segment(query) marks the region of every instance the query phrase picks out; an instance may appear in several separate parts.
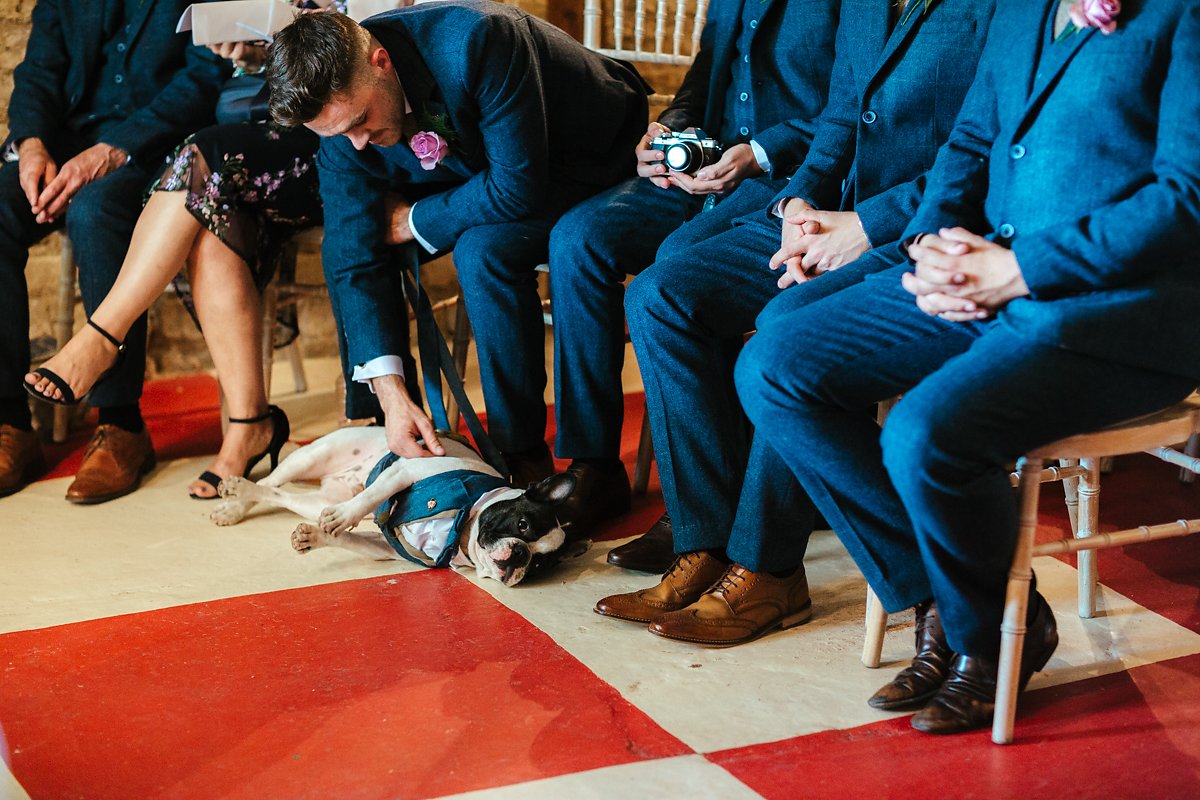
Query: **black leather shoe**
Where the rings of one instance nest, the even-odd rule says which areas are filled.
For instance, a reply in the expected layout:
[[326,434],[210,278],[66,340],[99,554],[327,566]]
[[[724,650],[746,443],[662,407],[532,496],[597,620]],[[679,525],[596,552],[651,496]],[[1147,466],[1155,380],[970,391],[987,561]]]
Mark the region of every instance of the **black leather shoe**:
[[[995,660],[959,655],[952,662],[949,676],[928,704],[911,719],[912,727],[923,732],[935,734],[950,734],[987,727],[993,720],[998,666]],[[1031,599],[1037,605],[1034,617],[1027,625],[1026,639],[1022,655],[1019,688],[1022,692],[1032,675],[1044,667],[1057,647],[1058,639],[1055,621],[1047,603],[1038,593]]]
[[587,537],[600,524],[627,513],[631,506],[631,489],[629,479],[624,467],[618,462],[615,469],[603,469],[593,464],[573,462],[566,471],[576,477],[575,487],[570,496],[558,509],[559,520],[570,525],[571,538]]
[[503,456],[509,471],[510,484],[516,489],[524,489],[554,474],[555,470],[553,460],[548,448],[544,446],[532,452],[517,454],[504,453]]
[[645,534],[610,551],[607,558],[608,563],[624,569],[659,574],[665,573],[675,558],[671,521],[669,515],[664,513]]
[[911,663],[867,701],[870,706],[877,709],[888,711],[922,707],[934,696],[947,677],[954,654],[947,645],[936,606],[931,600],[916,607],[916,631],[915,636],[916,654]]

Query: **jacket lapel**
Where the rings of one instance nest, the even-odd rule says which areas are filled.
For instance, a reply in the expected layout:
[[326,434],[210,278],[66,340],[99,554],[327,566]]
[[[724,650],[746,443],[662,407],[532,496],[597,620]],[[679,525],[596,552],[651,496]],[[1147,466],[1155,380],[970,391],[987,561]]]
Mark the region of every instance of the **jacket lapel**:
[[116,6],[123,0],[101,0],[97,2],[75,3],[74,8],[78,9],[78,16],[76,34],[82,46],[82,56],[79,63],[92,65],[99,63],[99,56],[108,28],[106,22],[108,13],[120,13]]
[[[874,82],[903,44],[911,39],[919,28],[932,13],[936,13],[937,7],[942,0],[908,0],[905,10],[900,14],[900,18],[887,40],[868,85]],[[914,4],[925,7],[913,8]]]
[[[1024,60],[1032,64],[1029,83],[1032,93],[1029,97],[1014,135],[1020,135],[1028,126],[1048,95],[1060,81],[1062,74],[1080,50],[1095,33],[1096,29],[1091,27],[1071,35],[1064,41],[1048,44],[1047,47],[1066,48],[1054,69],[1038,86],[1034,87],[1033,82],[1037,69],[1039,59],[1031,58]],[[1045,24],[1037,30],[1038,37],[1045,34]],[[1038,39],[1034,39],[1031,44],[1036,48]],[[1053,0],[1052,7],[1057,7],[1057,0]],[[1031,51],[1036,54],[1038,49]]]

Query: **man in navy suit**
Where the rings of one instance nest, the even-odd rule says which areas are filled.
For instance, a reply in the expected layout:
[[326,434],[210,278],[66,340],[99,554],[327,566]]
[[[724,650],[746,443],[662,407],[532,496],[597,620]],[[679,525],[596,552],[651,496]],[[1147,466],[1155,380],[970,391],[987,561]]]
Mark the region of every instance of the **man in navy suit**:
[[[286,124],[303,124],[324,137],[317,160],[326,212],[323,257],[350,381],[369,381],[383,409],[392,451],[410,457],[442,452],[428,418],[402,388],[408,327],[398,271],[390,264],[389,243],[419,246],[429,254],[452,251],[477,343],[490,434],[507,459],[515,485],[523,485],[554,470],[527,457],[545,450],[544,329],[534,267],[545,260],[550,227],[563,211],[633,172],[629,152],[644,128],[647,111],[646,86],[631,66],[591,52],[559,30],[511,6],[479,1],[431,3],[375,16],[360,26],[339,15],[306,15],[279,33],[272,48],[268,67],[274,118]],[[362,417],[367,404],[351,395],[348,414]],[[388,193],[403,195],[385,210]]]
[[[552,232],[550,258],[552,304],[554,308],[556,447],[558,457],[573,459],[570,470],[577,478],[577,488],[566,504],[576,519],[592,524],[625,512],[630,506],[630,484],[619,457],[623,411],[621,372],[626,340],[622,302],[625,277],[649,267],[660,244],[686,221],[691,229],[709,218],[737,216],[760,209],[803,161],[815,128],[815,120],[826,103],[837,21],[838,0],[713,0],[708,7],[698,53],[670,107],[652,122],[636,148],[639,175],[574,208],[561,219]],[[719,160],[692,175],[666,170],[662,151],[648,147],[653,137],[677,133],[696,125],[725,146]],[[701,209],[719,198],[719,206],[696,218]]]
[[[28,294],[24,274],[29,247],[62,226],[74,246],[85,313],[90,314],[112,287],[125,255],[145,189],[167,151],[193,131],[209,123],[226,67],[207,49],[190,46],[174,27],[187,2],[39,0],[32,12],[32,29],[23,62],[16,68],[8,115],[9,134],[2,148],[5,165],[0,170],[0,496],[17,490],[33,475],[41,461],[22,384],[30,363]],[[66,498],[75,503],[98,503],[132,491],[154,463],[154,453],[137,407],[143,383],[146,328],[144,317],[128,332],[121,361],[89,394],[90,403],[99,408],[100,425]],[[96,331],[85,328],[110,360],[117,357],[116,349]]]
[[[865,270],[882,268],[920,199],[924,180],[968,90],[994,7],[990,0],[943,0],[926,6],[919,0],[901,9],[884,0],[842,0],[831,96],[805,161],[787,185],[761,195],[755,214],[711,224],[702,217],[666,240],[654,265],[634,280],[625,298],[629,327],[642,372],[658,464],[673,535],[663,546],[675,565],[654,588],[603,598],[595,609],[602,614],[649,624],[656,635],[712,644],[737,644],[777,627],[804,621],[811,611],[802,558],[816,518],[811,504],[783,465],[751,439],[732,381],[735,359],[758,314],[775,295],[804,297],[859,280]],[[837,269],[848,252],[868,252],[858,265]],[[648,550],[656,537],[649,536],[625,546]],[[708,225],[707,238],[688,233],[692,225]],[[781,277],[767,268],[771,261],[789,267]]]
[[[1200,127],[1200,6],[1186,0],[1130,0],[1113,19],[1110,4],[1084,3],[1083,26],[1068,21],[1068,5],[1057,0],[1010,0],[999,7],[976,80],[948,143],[931,171],[924,200],[904,236],[911,261],[765,322],[738,361],[737,386],[758,432],[786,462],[843,541],[889,612],[935,600],[950,658],[927,677],[935,689],[911,724],[924,732],[947,733],[984,726],[991,718],[1007,572],[1014,551],[1018,512],[1007,465],[1041,444],[1158,410],[1184,398],[1200,380],[1200,354],[1191,313],[1200,298]],[[1029,606],[1021,685],[1049,659],[1057,643],[1054,619],[1043,598],[1035,593]],[[881,434],[867,411],[874,402],[904,393]]]

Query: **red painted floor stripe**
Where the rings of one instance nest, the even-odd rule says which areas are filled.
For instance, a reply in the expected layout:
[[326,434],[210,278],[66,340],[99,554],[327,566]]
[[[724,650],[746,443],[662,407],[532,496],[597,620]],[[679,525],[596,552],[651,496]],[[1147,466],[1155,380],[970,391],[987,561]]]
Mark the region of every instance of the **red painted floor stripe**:
[[33,798],[357,798],[428,797],[690,752],[550,639],[468,581],[448,571],[423,572],[257,595],[0,636],[0,721],[7,733],[15,775]]
[[1030,693],[1022,698],[1014,745],[1000,746],[990,744],[990,730],[939,738],[912,731],[907,716],[853,729],[820,733],[785,741],[726,751],[708,756],[769,800],[867,798],[970,798],[1143,799],[1192,798],[1200,796],[1200,720],[1195,713],[1196,697],[1200,695],[1200,655],[1140,667],[1130,671]]

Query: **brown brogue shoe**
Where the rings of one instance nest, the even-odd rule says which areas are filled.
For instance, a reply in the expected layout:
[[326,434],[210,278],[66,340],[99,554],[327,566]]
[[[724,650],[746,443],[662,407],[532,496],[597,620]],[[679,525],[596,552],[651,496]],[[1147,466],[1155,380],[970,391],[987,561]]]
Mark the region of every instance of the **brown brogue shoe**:
[[45,463],[40,442],[34,432],[23,430],[4,423],[0,428],[0,497],[8,496],[20,490],[35,476],[45,469]]
[[934,696],[949,674],[951,662],[955,655],[947,645],[936,606],[931,600],[916,607],[916,654],[911,663],[867,701],[870,706],[877,709],[889,711],[922,707]]
[[613,469],[602,469],[592,464],[573,462],[566,471],[575,477],[575,487],[571,494],[560,507],[558,513],[560,521],[571,526],[572,537],[588,536],[601,524],[627,513],[631,506],[631,488],[629,478],[622,464]]
[[661,616],[649,626],[651,633],[667,638],[713,646],[730,646],[750,641],[775,628],[789,628],[811,619],[812,609],[804,568],[801,564],[790,577],[777,578],[768,573],[757,573],[732,563],[720,580],[694,603],[683,609]]
[[129,494],[139,486],[142,477],[155,467],[156,458],[148,432],[144,427],[140,433],[133,433],[113,425],[100,425],[92,437],[74,481],[67,490],[66,499],[71,503],[85,505],[102,503]]
[[[952,734],[987,727],[993,721],[994,703],[997,686],[997,661],[958,654],[952,661],[949,676],[928,704],[913,716],[911,724],[914,729],[930,734]],[[1023,691],[1033,674],[1042,669],[1049,660],[1058,644],[1056,625],[1052,612],[1041,596],[1035,593],[1031,601],[1033,619],[1028,622],[1025,643],[1022,653],[1019,690]]]
[[623,569],[659,574],[663,574],[669,567],[674,557],[674,548],[671,519],[665,512],[645,534],[611,550],[607,557],[608,563]]
[[614,595],[603,598],[595,606],[596,613],[606,616],[641,623],[650,623],[664,614],[682,609],[693,603],[722,576],[726,569],[726,564],[705,551],[678,555],[657,585],[636,592]]

